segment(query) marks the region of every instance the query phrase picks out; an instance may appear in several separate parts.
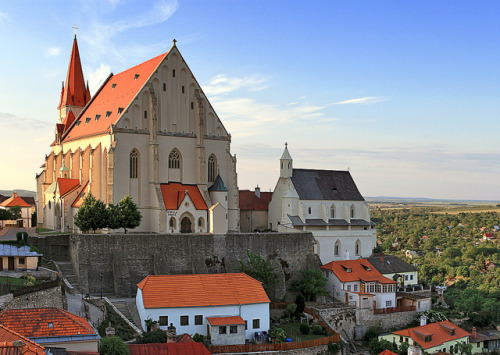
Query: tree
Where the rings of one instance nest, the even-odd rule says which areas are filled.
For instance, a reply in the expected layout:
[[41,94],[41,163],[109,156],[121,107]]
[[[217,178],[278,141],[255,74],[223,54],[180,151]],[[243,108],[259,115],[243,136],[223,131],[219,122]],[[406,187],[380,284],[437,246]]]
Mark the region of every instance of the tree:
[[85,197],[81,206],[75,216],[75,225],[83,232],[93,229],[94,234],[97,229],[105,228],[107,224],[107,214],[106,208],[103,202],[97,199],[90,193],[85,196]]
[[142,219],[142,216],[137,206],[133,201],[131,197],[127,195],[119,202],[118,207],[120,226],[122,229],[123,227],[126,234],[127,229],[133,229],[139,226]]
[[312,301],[315,300],[316,296],[325,296],[329,294],[326,289],[327,279],[319,269],[310,268],[312,269],[301,270],[302,278],[300,281],[294,281],[291,287],[299,291],[305,296],[308,301]]
[[106,209],[107,213],[107,227],[111,229],[115,229],[122,228],[120,217],[119,206],[113,204],[109,204]]
[[17,205],[16,206],[10,207],[8,210],[8,211],[10,215],[10,220],[17,220],[22,218],[22,216],[21,207]]
[[130,351],[128,347],[122,339],[116,336],[111,337],[102,338],[100,343],[99,350],[99,355],[129,355]]
[[268,295],[271,287],[275,286],[279,282],[279,277],[278,273],[276,269],[269,260],[265,260],[260,254],[255,254],[248,250],[247,251],[247,260],[245,261],[239,260],[239,265],[236,269],[241,272],[245,273],[261,282]]
[[165,343],[168,341],[168,337],[165,331],[162,330],[158,328],[158,329],[152,331],[146,332],[136,338],[136,343],[138,344],[155,343]]
[[368,348],[369,346],[370,354],[375,355],[379,354],[386,349],[391,351],[395,353],[398,353],[398,348],[396,344],[392,342],[383,339],[379,341],[378,342],[378,338],[373,338],[369,343]]
[[456,344],[457,352],[462,355],[471,355],[472,353],[472,344],[467,344],[462,342]]

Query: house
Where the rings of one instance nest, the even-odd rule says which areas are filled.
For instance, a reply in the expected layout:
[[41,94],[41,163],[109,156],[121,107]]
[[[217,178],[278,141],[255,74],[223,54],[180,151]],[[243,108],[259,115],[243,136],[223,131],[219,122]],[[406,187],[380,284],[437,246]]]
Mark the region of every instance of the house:
[[38,270],[38,261],[43,255],[31,250],[29,246],[24,246],[18,247],[14,245],[0,244],[0,271],[13,271],[34,270]]
[[333,261],[320,267],[324,272],[327,279],[327,290],[331,293],[332,297],[341,301],[347,304],[351,304],[357,308],[363,308],[382,309],[396,307],[396,281],[383,276],[370,262],[365,259]]
[[336,260],[344,260],[353,257],[369,257],[376,246],[376,233],[375,224],[371,222],[369,207],[360,193],[349,171],[298,169],[293,169],[293,160],[285,143],[285,148],[280,160],[280,177],[273,192],[272,198],[269,204],[269,229],[275,230],[286,233],[301,231],[311,231],[316,241],[315,252],[320,258],[323,264]]
[[1,324],[0,325],[0,354],[19,355],[45,355],[45,348],[7,327]]
[[411,259],[418,258],[418,256],[417,252],[416,252],[412,250],[406,250],[405,255],[407,257]]
[[475,327],[472,330],[472,334],[470,338],[470,343],[473,345],[472,350],[473,353],[483,353],[497,351],[500,349],[500,331],[497,329],[487,329],[479,331],[478,332]]
[[469,343],[469,339],[470,333],[459,327],[449,321],[444,321],[428,324],[424,321],[421,326],[400,330],[387,334],[380,335],[377,339],[381,340],[383,339],[394,343],[399,346],[403,343],[407,343],[410,345],[419,345],[425,352],[430,354],[439,352],[456,353],[458,349],[457,347],[459,343]]
[[248,190],[239,190],[239,197],[240,219],[240,232],[247,232],[262,231],[268,229],[268,209],[272,196],[272,192],[261,192],[260,188],[257,186],[254,191]]
[[483,236],[483,241],[491,241],[495,239],[494,235],[492,234],[494,233],[484,233]]
[[29,339],[48,348],[52,347],[59,348],[63,348],[69,351],[76,351],[97,352],[100,336],[86,319],[73,314],[59,308],[33,308],[29,309],[11,309],[0,311],[0,324],[1,324]]
[[146,320],[158,321],[160,328],[166,330],[169,325],[173,325],[180,333],[211,335],[213,345],[245,344],[245,339],[253,339],[255,335],[268,330],[270,326],[269,309],[269,299],[260,282],[243,273],[228,273],[222,274],[164,275],[149,275],[139,283],[136,299],[137,307],[143,329],[147,329]]
[[398,286],[403,287],[418,284],[418,272],[416,267],[407,263],[395,255],[378,254],[366,258],[373,266],[378,271],[384,276],[393,280],[397,280]]
[[[164,233],[205,233],[210,231],[211,207],[219,203],[227,212],[217,214],[224,221],[216,221],[218,226],[227,226],[223,232],[239,232],[239,217],[236,157],[230,153],[231,137],[214,110],[177,47],[175,39],[170,50],[118,74],[110,74],[92,98],[85,83],[76,36],[75,35],[66,78],[59,101],[54,141],[37,177],[38,224],[52,229],[78,231],[73,220],[85,196],[90,193],[106,204],[116,204],[128,194],[138,206],[143,218],[137,231]],[[224,190],[213,188],[217,177],[223,182]]]
[[18,220],[14,221],[6,221],[5,224],[7,225],[9,224],[17,226],[15,227],[28,228],[32,227],[31,222],[31,215],[35,210],[35,206],[29,203],[33,201],[32,197],[28,202],[23,198],[19,196],[16,192],[13,192],[12,196],[6,199],[2,202],[0,202],[0,208],[4,209],[8,209],[15,206],[19,206],[21,209],[21,216]]

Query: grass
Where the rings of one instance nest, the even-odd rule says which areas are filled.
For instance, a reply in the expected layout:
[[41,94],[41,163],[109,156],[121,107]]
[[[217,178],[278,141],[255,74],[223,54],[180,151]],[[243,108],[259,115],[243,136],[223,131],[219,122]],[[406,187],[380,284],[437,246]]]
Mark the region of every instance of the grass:
[[25,281],[24,279],[18,278],[8,277],[4,276],[0,276],[0,284],[8,284],[10,279],[11,286],[12,285],[24,285]]
[[278,327],[284,330],[287,336],[287,338],[291,338],[293,343],[294,342],[304,341],[316,339],[323,338],[326,336],[324,335],[319,335],[313,334],[311,330],[310,333],[306,335],[302,334],[301,333],[299,329],[300,325],[300,323],[288,323],[284,324],[278,325]]
[[40,227],[36,227],[36,232],[38,233],[51,231],[51,229]]

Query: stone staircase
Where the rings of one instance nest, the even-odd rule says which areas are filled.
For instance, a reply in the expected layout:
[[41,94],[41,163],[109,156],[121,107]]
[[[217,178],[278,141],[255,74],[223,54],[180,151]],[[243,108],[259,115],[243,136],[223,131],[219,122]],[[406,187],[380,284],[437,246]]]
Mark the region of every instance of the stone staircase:
[[78,279],[75,273],[71,262],[64,262],[60,261],[62,262],[55,262],[56,266],[61,273],[63,277],[67,282],[66,284],[68,287],[68,291],[71,293],[82,293],[82,292],[78,283]]
[[133,324],[138,328],[142,329],[140,320],[139,316],[135,302],[135,299],[109,299],[110,302]]

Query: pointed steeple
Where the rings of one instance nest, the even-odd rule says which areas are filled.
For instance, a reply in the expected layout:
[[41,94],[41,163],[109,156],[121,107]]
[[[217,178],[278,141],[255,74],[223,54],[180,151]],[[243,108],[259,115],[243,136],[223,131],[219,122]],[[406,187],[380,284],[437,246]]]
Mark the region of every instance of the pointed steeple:
[[[73,106],[73,109],[78,108],[83,108],[90,100],[90,93],[88,89],[88,82],[86,87],[81,64],[77,40],[75,34],[72,50],[68,67],[67,75],[61,95],[61,97],[58,109],[61,110],[69,106]],[[65,114],[60,114],[60,120],[64,119]]]
[[293,164],[293,160],[289,152],[287,147],[288,143],[285,143],[285,148],[282,155],[280,159],[280,177],[285,178],[289,178],[292,176]]

